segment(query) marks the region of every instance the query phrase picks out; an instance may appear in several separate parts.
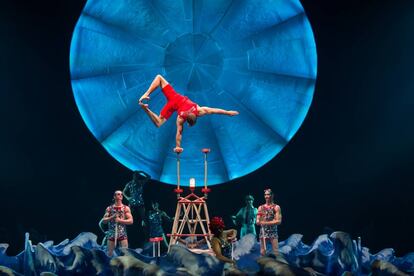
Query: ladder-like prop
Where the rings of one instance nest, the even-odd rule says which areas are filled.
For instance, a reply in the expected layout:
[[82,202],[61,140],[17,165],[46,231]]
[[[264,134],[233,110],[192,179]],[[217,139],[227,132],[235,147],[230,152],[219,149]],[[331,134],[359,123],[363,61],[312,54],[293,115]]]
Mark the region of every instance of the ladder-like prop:
[[[207,244],[208,248],[211,249],[210,239],[212,234],[209,229],[210,220],[206,201],[208,194],[211,190],[207,186],[207,155],[210,151],[210,149],[202,149],[204,156],[204,188],[201,189],[203,196],[198,196],[195,192],[195,178],[190,178],[190,193],[186,196],[182,198],[183,189],[180,188],[180,153],[177,153],[177,187],[174,191],[177,195],[177,205],[173,224],[171,234],[167,234],[170,238],[168,252],[172,245],[182,242],[188,246],[193,245],[197,246],[201,243]],[[183,239],[190,237],[190,241]]]

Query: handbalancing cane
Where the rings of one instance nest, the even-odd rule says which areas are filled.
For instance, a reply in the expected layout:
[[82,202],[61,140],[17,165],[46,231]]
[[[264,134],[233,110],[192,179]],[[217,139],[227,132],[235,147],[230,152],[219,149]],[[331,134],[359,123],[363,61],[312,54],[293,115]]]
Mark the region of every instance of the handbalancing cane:
[[203,187],[202,191],[204,194],[204,198],[207,199],[208,194],[210,191],[209,187],[208,189],[207,186],[207,179],[208,169],[207,158],[207,154],[210,153],[210,149],[208,148],[203,148],[202,151],[204,155],[204,189]]
[[115,226],[114,241],[114,248],[118,247],[117,246],[118,232],[118,222],[115,222]]
[[[260,229],[263,241],[263,247],[266,255],[267,248],[266,247],[266,240],[265,236],[264,227],[262,226],[265,226],[261,224],[260,227],[261,225],[261,229]],[[262,221],[262,217],[265,215],[261,212],[258,214],[260,217],[260,222]]]
[[180,154],[181,153],[177,152],[177,190],[180,190]]
[[177,156],[177,189],[175,189],[175,191],[177,195],[177,199],[181,198],[180,197],[181,192],[183,192],[181,188],[180,187],[180,152],[176,152]]
[[232,239],[231,244],[231,259],[234,260],[234,243]]

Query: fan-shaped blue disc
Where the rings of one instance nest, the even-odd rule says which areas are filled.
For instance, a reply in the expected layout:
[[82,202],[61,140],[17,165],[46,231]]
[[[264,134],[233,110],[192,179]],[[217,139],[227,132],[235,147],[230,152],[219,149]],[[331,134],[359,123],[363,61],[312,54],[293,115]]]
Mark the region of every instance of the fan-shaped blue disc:
[[[303,122],[312,100],[316,76],[316,49],[312,31],[299,0],[108,0],[88,0],[74,31],[70,55],[70,68],[75,99],[82,116],[92,133],[112,156],[130,169],[146,171],[155,179],[172,184],[176,184],[176,155],[172,150],[175,145],[175,115],[160,128],[156,128],[136,102],[146,90],[155,76],[161,73],[175,89],[200,105],[240,111],[240,115],[234,117],[211,115],[199,118],[197,125],[191,128],[185,127],[182,144],[184,151],[181,157],[182,184],[187,185],[189,177],[196,177],[198,186],[203,184],[203,159],[202,148],[210,148],[208,174],[209,184],[219,184],[252,172],[273,158],[293,136]],[[166,101],[162,93],[158,90],[151,95],[150,108],[158,114]]]

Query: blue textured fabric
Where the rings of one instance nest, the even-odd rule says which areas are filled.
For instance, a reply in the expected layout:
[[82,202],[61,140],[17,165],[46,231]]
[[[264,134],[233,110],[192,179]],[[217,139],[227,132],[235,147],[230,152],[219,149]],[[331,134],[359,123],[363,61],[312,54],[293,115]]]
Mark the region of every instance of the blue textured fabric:
[[[297,131],[304,119],[311,104],[315,84],[317,65],[316,48],[312,31],[299,0],[245,0],[241,1],[219,0],[125,0],[121,1],[101,0],[88,0],[74,31],[70,53],[70,67],[74,96],[81,115],[91,132],[113,157],[131,170],[143,170],[150,174],[153,179],[172,184],[176,184],[176,156],[172,150],[175,145],[175,115],[158,130],[136,102],[157,74],[163,75],[177,91],[187,96],[200,105],[240,111],[240,115],[233,117],[212,115],[200,118],[195,126],[184,130],[182,145],[184,149],[181,161],[182,185],[188,185],[189,177],[196,177],[198,187],[203,184],[203,161],[202,148],[210,148],[209,161],[209,185],[223,183],[256,170],[276,156]],[[158,114],[166,101],[161,92],[157,90],[151,95],[150,108]]]
[[[116,254],[131,256],[130,260],[124,260],[130,265],[119,265],[123,261],[115,257],[111,260],[104,252],[105,248],[98,245],[96,235],[85,231],[72,240],[67,239],[55,246],[52,240],[32,246],[28,233],[26,234],[24,251],[13,257],[8,256],[6,252],[8,244],[0,244],[0,271],[6,267],[13,270],[14,275],[38,275],[42,272],[50,272],[59,275],[136,275],[146,269],[154,269],[154,258],[143,254],[142,249],[118,249]],[[287,239],[279,242],[279,251],[288,263],[288,267],[283,263],[283,271],[292,270],[292,275],[305,275],[309,273],[294,273],[294,269],[305,268],[311,268],[325,275],[342,275],[346,270],[354,275],[396,275],[401,272],[414,273],[414,252],[409,253],[402,257],[398,257],[390,247],[372,255],[367,247],[358,246],[348,233],[342,232],[335,232],[330,235],[324,234],[316,238],[310,246],[302,241],[303,236],[299,234],[293,234]],[[158,268],[161,275],[177,275],[178,269],[186,268],[189,274],[196,275],[222,275],[222,263],[213,260],[211,255],[193,253],[183,246],[173,245],[168,255],[159,257]],[[259,244],[253,236],[250,240],[254,240],[253,245],[246,237],[236,242],[234,251],[236,256],[238,268],[247,273],[259,272],[259,267],[257,261],[260,256]],[[376,261],[381,261],[381,265],[374,271],[372,265]],[[277,269],[277,263],[273,263],[273,268]],[[147,254],[152,255],[152,249]],[[274,270],[272,274],[276,274]]]

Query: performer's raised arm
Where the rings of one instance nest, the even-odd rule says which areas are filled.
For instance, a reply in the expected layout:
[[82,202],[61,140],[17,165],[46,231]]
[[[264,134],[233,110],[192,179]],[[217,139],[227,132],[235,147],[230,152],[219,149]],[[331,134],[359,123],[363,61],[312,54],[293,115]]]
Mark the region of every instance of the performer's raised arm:
[[147,91],[143,94],[139,100],[139,103],[142,103],[143,100],[148,100],[150,99],[149,95],[155,90],[159,87],[162,89],[163,88],[167,85],[169,84],[161,75],[157,75],[152,82]]
[[130,183],[127,183],[124,188],[122,192],[125,199],[126,198],[129,202],[131,198],[131,196],[130,198],[129,187]]
[[181,153],[183,150],[183,148],[181,148],[181,144],[183,128],[183,123],[184,125],[185,120],[180,117],[177,117],[176,124],[176,147],[174,148],[174,152],[179,153]]
[[237,111],[230,110],[226,110],[218,108],[214,108],[205,106],[198,108],[198,116],[200,116],[212,114],[226,115],[230,116],[234,116],[239,114],[239,112]]

